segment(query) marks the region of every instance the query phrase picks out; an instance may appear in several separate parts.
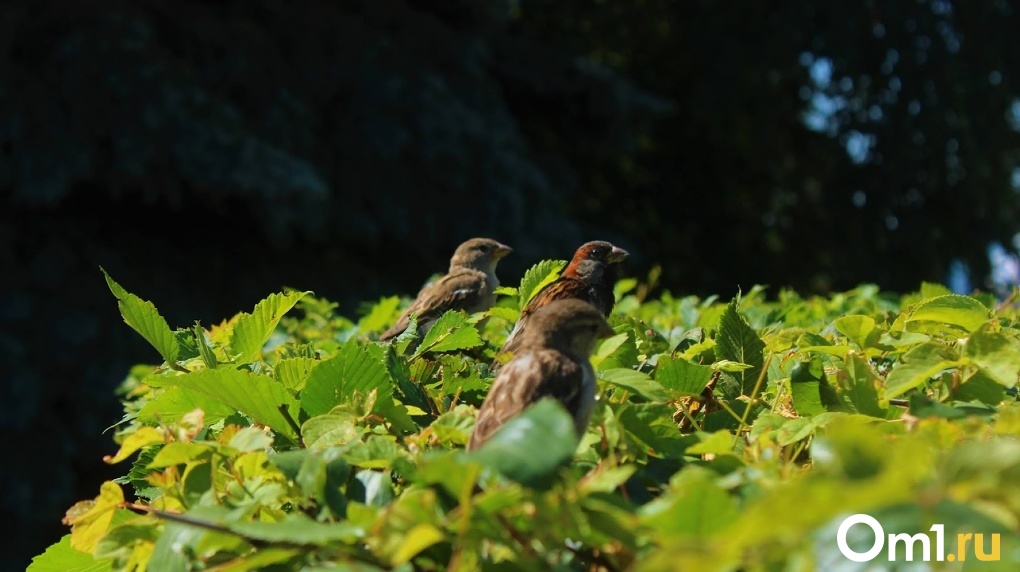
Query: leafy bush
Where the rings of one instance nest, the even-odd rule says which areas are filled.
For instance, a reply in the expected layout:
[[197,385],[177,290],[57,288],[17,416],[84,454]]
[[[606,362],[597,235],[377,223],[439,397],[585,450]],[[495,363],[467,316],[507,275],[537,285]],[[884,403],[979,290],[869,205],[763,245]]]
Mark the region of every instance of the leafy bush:
[[[280,292],[221,324],[172,330],[154,307],[106,277],[125,320],[157,350],[164,363],[134,367],[122,386],[125,415],[115,431],[120,450],[105,462],[130,464],[118,480],[104,483],[95,499],[76,503],[64,518],[72,531],[34,560],[29,570],[477,569],[806,570],[853,564],[837,548],[837,528],[848,514],[871,514],[888,533],[916,534],[944,524],[946,557],[971,556],[956,566],[995,569],[974,557],[990,554],[990,535],[1000,534],[1002,569],[1012,569],[1020,559],[1017,534],[1020,517],[1020,409],[1014,391],[1020,369],[1018,310],[984,294],[960,296],[932,283],[904,296],[888,296],[871,284],[827,297],[804,298],[783,290],[771,301],[760,286],[731,300],[648,295],[650,283],[622,279],[611,321],[618,335],[605,340],[592,357],[600,382],[600,401],[587,432],[578,444],[565,411],[543,402],[512,422],[477,452],[463,451],[491,378],[487,367],[528,296],[562,266],[549,260],[536,266],[485,315],[446,314],[411,353],[407,334],[388,346],[372,340],[394,320],[407,301],[393,296],[366,306],[357,320],[336,314],[335,305],[308,292]],[[875,538],[849,534],[849,546],[864,553]],[[960,533],[982,533],[981,545],[958,546]],[[900,541],[896,561],[906,561],[905,544]]]

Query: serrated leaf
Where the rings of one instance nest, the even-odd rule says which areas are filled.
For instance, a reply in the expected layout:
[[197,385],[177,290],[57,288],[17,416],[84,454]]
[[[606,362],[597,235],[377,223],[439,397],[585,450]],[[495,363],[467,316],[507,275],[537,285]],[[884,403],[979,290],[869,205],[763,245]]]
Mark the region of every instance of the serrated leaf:
[[388,404],[392,404],[393,389],[392,382],[385,360],[385,346],[373,343],[362,346],[352,340],[345,343],[334,356],[320,362],[312,368],[300,397],[301,408],[311,417],[329,413],[335,406],[350,401],[355,392],[366,395],[375,389],[376,393],[375,410],[381,411]]
[[541,288],[557,279],[561,270],[566,266],[567,261],[563,260],[542,260],[534,265],[526,271],[522,278],[518,291],[519,299],[519,308],[524,308],[531,299]]
[[711,379],[714,373],[711,367],[692,363],[682,358],[672,358],[668,356],[663,356],[659,358],[654,375],[655,380],[668,390],[679,396],[685,396],[696,397],[700,395]]
[[280,382],[267,376],[229,368],[220,368],[213,370],[202,370],[178,376],[154,376],[149,380],[150,385],[158,387],[181,387],[210,396],[276,431],[292,440],[297,441],[297,433],[279,408],[283,407],[293,419],[297,419],[299,412],[298,402]]
[[752,391],[764,364],[764,343],[737,310],[738,299],[734,299],[726,307],[720,317],[718,331],[715,337],[716,342],[715,351],[718,360],[726,360],[752,366],[734,375],[740,384],[742,394],[747,395]]
[[307,378],[311,371],[321,360],[307,357],[297,357],[279,360],[274,366],[274,377],[290,390],[295,391],[299,391],[304,388]]
[[494,290],[494,294],[501,296],[514,296],[516,297],[518,293],[518,289],[514,287],[504,286],[499,286]]
[[275,293],[257,303],[251,314],[242,313],[237,319],[233,326],[230,337],[231,350],[239,364],[260,360],[262,352],[262,348],[274,332],[281,318],[302,298],[313,293],[311,291],[301,292]]
[[117,299],[120,312],[126,323],[154,347],[168,364],[172,366],[176,363],[180,353],[179,342],[166,321],[159,313],[152,302],[143,300],[137,296],[128,292],[110,277],[104,269],[100,268],[104,275],[109,288]]
[[546,397],[505,423],[478,449],[468,454],[471,458],[495,469],[509,478],[526,486],[539,489],[547,488],[553,482],[556,471],[570,461],[578,443],[572,418],[559,402]]
[[445,352],[473,348],[483,344],[477,329],[471,324],[463,311],[450,310],[446,312],[436,321],[423,338],[414,355],[419,356],[426,352]]
[[958,326],[969,332],[974,331],[991,318],[989,310],[978,300],[969,296],[951,294],[936,297],[923,301],[912,308],[905,322],[929,321]]
[[146,402],[138,414],[137,420],[141,423],[150,424],[162,423],[173,424],[179,421],[186,415],[196,409],[201,409],[204,413],[205,422],[211,425],[235,413],[235,409],[206,394],[181,387],[170,387],[154,398]]

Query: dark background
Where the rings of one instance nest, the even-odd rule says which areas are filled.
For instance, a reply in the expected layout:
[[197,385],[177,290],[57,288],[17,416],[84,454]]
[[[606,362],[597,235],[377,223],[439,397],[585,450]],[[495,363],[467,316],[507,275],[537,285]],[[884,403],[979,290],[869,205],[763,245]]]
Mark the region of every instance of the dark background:
[[11,525],[0,567],[19,570],[67,531],[59,520],[73,501],[96,496],[100,481],[125,472],[100,460],[116,448],[106,429],[122,416],[113,391],[131,364],[159,359],[122,321],[98,268],[101,264],[129,291],[155,302],[173,327],[217,323],[285,286],[314,290],[354,317],[362,301],[415,292],[427,275],[444,269],[454,245],[474,235],[495,237],[517,249],[499,268],[505,283],[514,285],[525,268],[541,258],[566,258],[584,240],[610,239],[633,253],[623,273],[643,278],[655,263],[663,266],[661,286],[675,293],[730,296],[757,283],[821,294],[872,282],[889,291],[913,291],[922,280],[945,281],[953,259],[967,262],[974,285],[984,289],[989,241],[1008,242],[1016,231],[1020,55],[1015,1],[745,1],[418,0],[282,1],[150,1],[97,2],[21,0],[0,3],[0,425],[0,519]]

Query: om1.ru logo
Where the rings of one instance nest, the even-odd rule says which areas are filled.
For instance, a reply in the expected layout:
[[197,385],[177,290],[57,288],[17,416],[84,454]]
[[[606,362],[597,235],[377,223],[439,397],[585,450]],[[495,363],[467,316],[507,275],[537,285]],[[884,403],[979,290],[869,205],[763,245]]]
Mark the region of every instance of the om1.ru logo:
[[[885,533],[880,523],[874,518],[865,514],[855,514],[843,520],[837,532],[837,542],[840,552],[847,558],[856,562],[868,562],[877,557],[882,551],[886,540]],[[984,543],[984,535],[980,533],[958,533],[957,538],[957,553],[945,554],[945,526],[941,524],[933,524],[929,530],[935,533],[935,561],[966,561],[968,545],[973,539],[974,553],[978,561],[1000,561],[1000,535],[996,533],[991,534],[991,551],[986,553]],[[888,538],[888,548],[887,557],[889,561],[896,561],[896,545],[902,542],[906,552],[906,561],[914,561],[915,546],[920,543],[921,547],[920,560],[927,562],[932,561],[931,540],[927,534],[919,533],[912,536],[906,533],[896,534],[889,533]],[[876,538],[871,548],[865,552],[858,552],[850,548],[847,543],[847,533],[855,524],[864,524],[871,528]]]

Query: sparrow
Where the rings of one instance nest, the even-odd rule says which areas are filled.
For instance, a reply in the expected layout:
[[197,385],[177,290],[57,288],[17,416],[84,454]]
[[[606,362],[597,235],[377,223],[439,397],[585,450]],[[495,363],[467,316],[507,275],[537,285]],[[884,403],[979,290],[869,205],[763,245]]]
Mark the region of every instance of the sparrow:
[[503,424],[543,398],[550,397],[559,401],[573,417],[577,437],[582,436],[589,422],[596,396],[596,377],[589,358],[598,340],[615,334],[600,310],[581,299],[554,300],[535,310],[528,328],[520,334],[517,352],[500,370],[479,410],[477,420],[468,446],[469,450],[479,447]]
[[501,366],[501,360],[507,353],[518,350],[520,336],[529,326],[533,314],[539,309],[557,300],[570,299],[578,299],[588,302],[601,312],[603,316],[608,317],[615,303],[613,289],[617,279],[616,266],[629,256],[628,252],[605,241],[593,241],[586,243],[577,249],[572,259],[558,278],[544,287],[536,293],[521,312],[519,317],[491,366],[489,371],[497,371]]
[[462,243],[455,251],[451,259],[448,273],[422,288],[415,299],[394,324],[379,337],[380,341],[390,341],[405,331],[412,313],[417,315],[418,332],[424,335],[441,315],[449,310],[462,310],[471,313],[488,310],[496,301],[495,289],[500,285],[494,271],[500,259],[511,253],[513,249],[495,240],[484,238],[473,238]]

